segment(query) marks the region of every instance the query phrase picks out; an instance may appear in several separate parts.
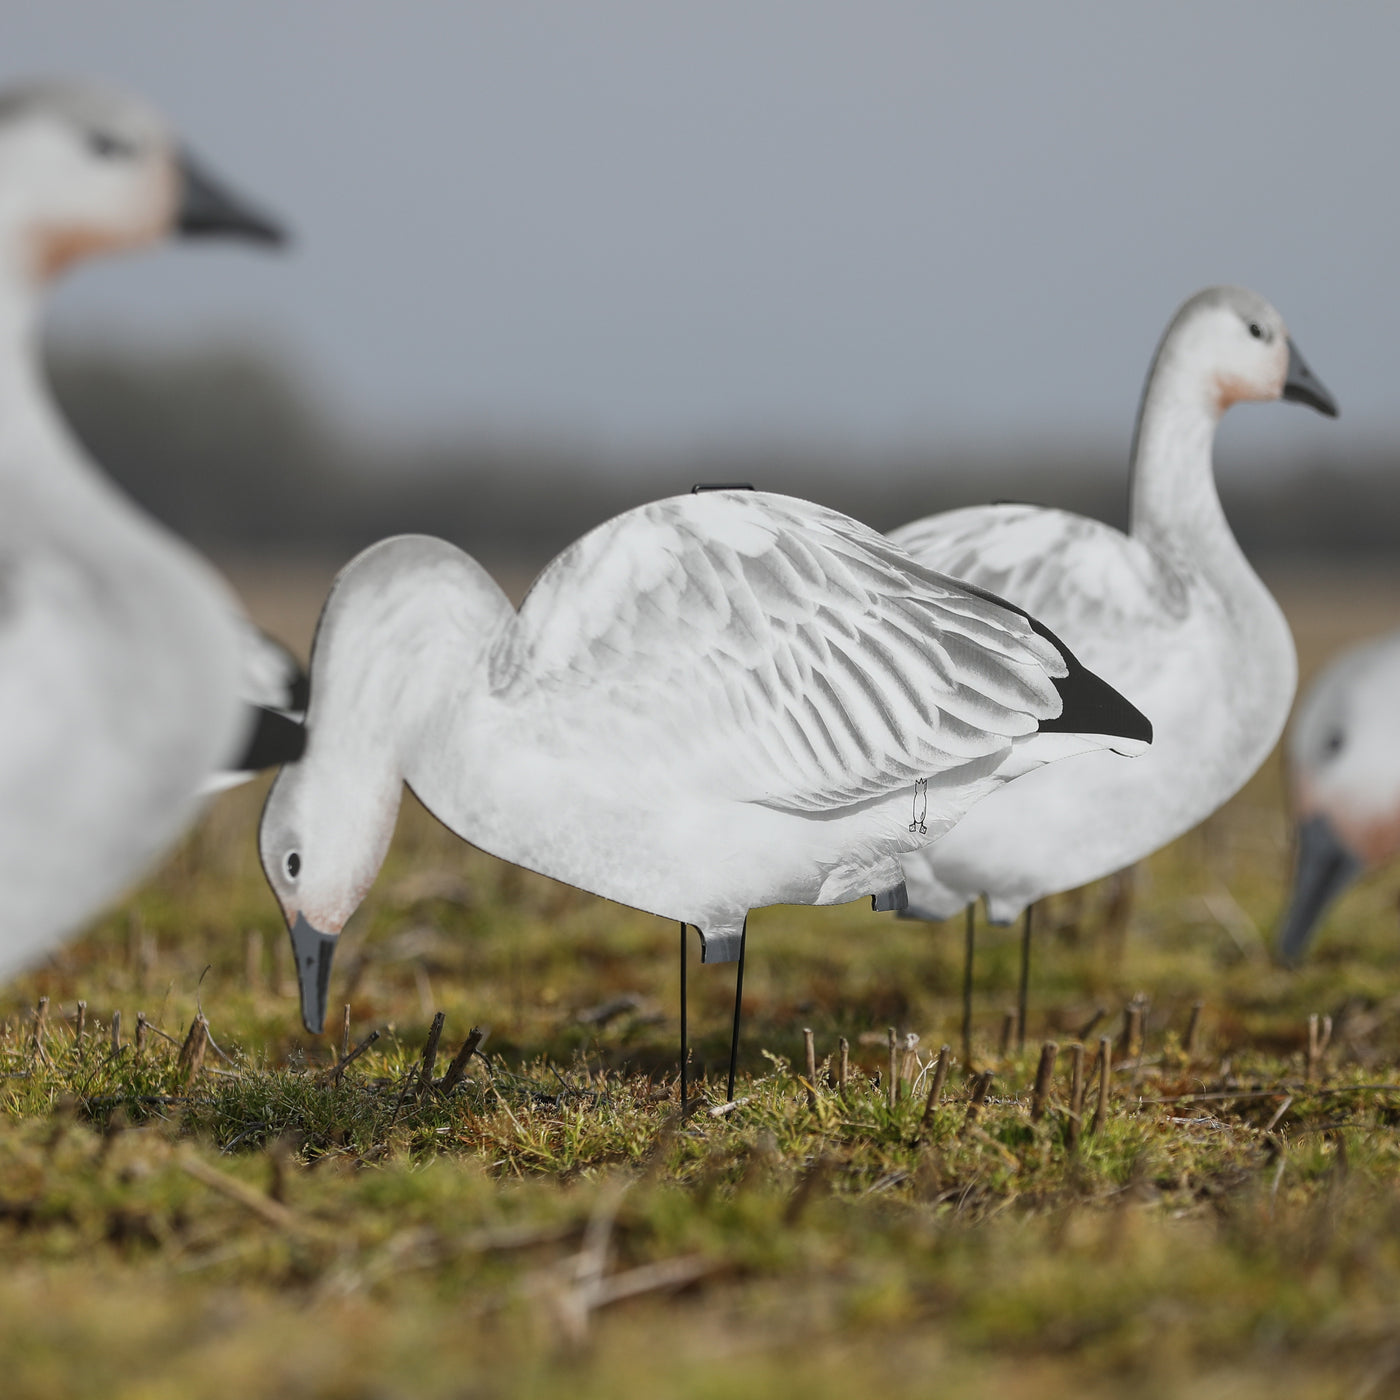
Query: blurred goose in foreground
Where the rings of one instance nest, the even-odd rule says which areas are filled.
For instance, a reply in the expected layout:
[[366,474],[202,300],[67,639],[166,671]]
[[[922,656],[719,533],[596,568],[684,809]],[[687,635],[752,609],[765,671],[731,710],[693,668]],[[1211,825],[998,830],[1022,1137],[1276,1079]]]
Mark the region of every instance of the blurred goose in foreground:
[[1295,864],[1291,899],[1277,935],[1277,953],[1284,962],[1299,962],[1327,908],[1356,878],[1400,855],[1400,632],[1351,648],[1331,663],[1310,687],[1298,707],[1288,738],[1290,793],[1296,830]]
[[1294,646],[1286,620],[1233,537],[1216,492],[1211,448],[1221,415],[1235,402],[1289,399],[1336,417],[1336,404],[1299,354],[1280,315],[1266,300],[1240,287],[1215,287],[1196,294],[1179,309],[1159,345],[1142,398],[1130,470],[1129,532],[1061,510],[1006,504],[950,511],[903,526],[890,536],[924,565],[993,591],[1043,619],[1097,672],[1152,718],[1153,750],[1136,764],[1120,764],[1096,752],[1047,768],[985,799],[947,838],[902,860],[909,891],[907,916],[940,921],[969,906],[981,894],[992,922],[1004,923],[1027,911],[1023,970],[1029,950],[1029,905],[1048,894],[1077,887],[1136,862],[1199,823],[1241,787],[1271,751],[1285,723],[1297,679]]
[[362,553],[339,574],[321,614],[312,653],[306,756],[275,779],[259,834],[264,869],[291,931],[307,1029],[322,1029],[335,939],[372,885],[391,841],[404,782],[449,829],[493,855],[683,925],[697,927],[706,963],[739,956],[749,909],[775,903],[831,904],[867,895],[887,909],[903,900],[899,857],[939,836],[998,784],[1054,758],[1106,746],[1137,753],[1151,737],[1149,723],[1023,612],[920,566],[881,536],[843,515],[791,498],[740,489],[670,498],[623,514],[584,536],[544,570],[517,611],[477,562],[446,542],[416,535],[385,540]]
[[53,83],[0,92],[0,655],[0,892],[6,915],[0,938],[0,977],[31,961],[125,888],[180,834],[197,809],[199,789],[212,772],[249,748],[255,726],[239,697],[251,643],[233,597],[204,561],[128,500],[94,467],[50,401],[34,344],[40,305],[49,280],[80,257],[156,241],[169,233],[230,234],[270,240],[275,228],[188,164],[155,114],[134,99],[86,86]]
[[[83,258],[144,247],[167,237],[233,237],[273,246],[285,241],[281,226],[221,184],[176,143],[160,115],[136,97],[87,82],[52,80],[16,84],[0,91],[0,334],[9,344],[0,357],[0,416],[23,414],[38,382],[36,323],[48,283]],[[292,722],[305,677],[286,649],[239,616],[244,658],[240,692],[249,706],[250,733],[247,744],[227,761],[207,784],[211,791],[234,784],[296,741]],[[45,388],[43,410],[53,413]]]

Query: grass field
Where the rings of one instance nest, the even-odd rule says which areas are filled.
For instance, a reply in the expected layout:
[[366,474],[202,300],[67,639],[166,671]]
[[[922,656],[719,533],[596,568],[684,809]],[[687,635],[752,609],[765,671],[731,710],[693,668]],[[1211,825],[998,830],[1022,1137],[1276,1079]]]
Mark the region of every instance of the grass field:
[[[1379,874],[1343,901],[1302,973],[1274,969],[1266,953],[1288,859],[1278,766],[1272,764],[1221,814],[1120,881],[1052,901],[1039,926],[1026,1050],[1001,1044],[1019,956],[1015,930],[980,931],[974,1056],[985,1098],[978,1104],[959,1049],[961,923],[929,928],[850,908],[762,910],[752,921],[739,1108],[719,1115],[732,972],[690,965],[692,1039],[705,1102],[685,1121],[676,1114],[676,928],[510,868],[463,846],[409,803],[384,873],[337,955],[333,1034],[301,1032],[285,934],[257,866],[254,834],[263,785],[224,797],[163,871],[86,936],[4,991],[0,1055],[0,1393],[10,1397],[358,1397],[947,1396],[1381,1396],[1400,1390],[1400,876]],[[1400,621],[1400,578],[1317,572],[1278,580],[1309,670],[1338,644]],[[266,572],[242,579],[255,610],[299,645],[308,634],[317,588]],[[1086,1044],[1087,1111],[1071,1115],[1070,1044]],[[472,1026],[490,1030],[456,1087],[441,1081]],[[889,1030],[919,1036],[891,1100]],[[1103,1122],[1092,1060],[1102,1034],[1115,1040]],[[1061,1047],[1037,1117],[1031,1093],[1043,1040]],[[424,1040],[436,1011],[446,1015],[434,1084],[422,1077]],[[380,1036],[336,1076],[344,1002],[353,1043]],[[1308,1063],[1308,1016],[1331,1017],[1331,1043]],[[939,1096],[929,1099],[933,1058],[947,1042],[955,1059]],[[214,1044],[180,1052],[201,1006]],[[832,1086],[840,1037],[849,1042],[849,1082]],[[806,1071],[803,1028],[813,1030],[817,1078]],[[1130,1002],[1141,1017],[1140,1045],[1124,1034]]]

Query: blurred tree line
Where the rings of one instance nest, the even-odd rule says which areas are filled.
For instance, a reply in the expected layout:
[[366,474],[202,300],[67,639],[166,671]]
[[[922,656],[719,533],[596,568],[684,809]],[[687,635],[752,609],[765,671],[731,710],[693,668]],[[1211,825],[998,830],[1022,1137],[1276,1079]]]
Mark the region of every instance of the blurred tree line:
[[[193,352],[139,354],[111,348],[55,349],[48,360],[62,410],[97,459],[127,490],[176,531],[214,552],[307,551],[342,555],[388,534],[417,530],[443,536],[488,559],[540,564],[595,523],[645,500],[688,490],[694,481],[741,480],[818,500],[884,529],[936,509],[999,498],[1057,504],[1122,525],[1126,509],[1124,458],[1064,452],[1062,459],[926,455],[860,459],[842,455],[762,449],[745,454],[676,453],[655,461],[610,461],[585,449],[499,445],[466,437],[452,445],[397,449],[353,439],[275,356],[253,347],[213,346]],[[1255,555],[1392,553],[1400,519],[1400,473],[1380,457],[1365,462],[1296,464],[1283,473],[1229,472],[1220,484],[1226,510],[1243,545]]]

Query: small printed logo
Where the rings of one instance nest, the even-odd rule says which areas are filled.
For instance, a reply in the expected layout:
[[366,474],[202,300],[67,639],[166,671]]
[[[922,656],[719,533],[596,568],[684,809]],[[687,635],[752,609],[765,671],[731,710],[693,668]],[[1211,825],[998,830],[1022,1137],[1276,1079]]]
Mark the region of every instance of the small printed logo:
[[916,780],[913,797],[913,820],[909,823],[909,832],[923,835],[928,833],[925,823],[927,809],[927,779],[921,778]]

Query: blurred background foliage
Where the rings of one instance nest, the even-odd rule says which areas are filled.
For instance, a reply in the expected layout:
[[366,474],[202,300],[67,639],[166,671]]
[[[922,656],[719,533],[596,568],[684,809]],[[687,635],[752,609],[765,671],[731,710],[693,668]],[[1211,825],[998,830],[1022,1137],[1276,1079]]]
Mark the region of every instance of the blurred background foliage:
[[[461,434],[424,443],[352,433],[291,358],[254,342],[213,340],[183,349],[152,350],[101,341],[55,347],[48,360],[62,409],[97,460],[155,515],[199,545],[225,553],[309,551],[340,556],[391,533],[421,531],[442,535],[489,560],[539,565],[596,523],[643,501],[685,490],[698,480],[735,480],[815,499],[885,529],[928,512],[998,498],[1058,505],[1122,525],[1126,519],[1126,436],[1121,454],[1059,446],[939,452],[936,448],[880,453],[759,441],[722,448],[681,447],[647,458],[594,448],[583,434],[555,440]],[[1217,477],[1227,512],[1244,548],[1255,557],[1329,559],[1392,552],[1400,491],[1394,451],[1378,449],[1359,457],[1286,457],[1272,470],[1256,460],[1223,461]]]

